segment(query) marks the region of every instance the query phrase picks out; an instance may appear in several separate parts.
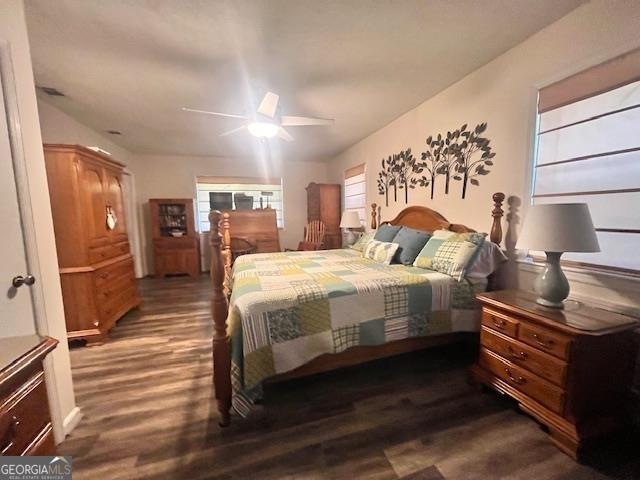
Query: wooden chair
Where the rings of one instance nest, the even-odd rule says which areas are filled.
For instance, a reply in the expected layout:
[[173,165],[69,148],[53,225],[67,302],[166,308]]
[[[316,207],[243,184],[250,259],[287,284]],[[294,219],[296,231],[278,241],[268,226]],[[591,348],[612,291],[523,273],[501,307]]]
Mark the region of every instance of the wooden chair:
[[300,242],[298,246],[298,251],[319,250],[323,245],[326,228],[325,223],[319,220],[315,220],[308,223],[305,228],[305,236],[304,241]]
[[242,255],[256,253],[258,247],[253,243],[246,237],[231,237],[230,241],[231,259],[233,263],[236,258]]

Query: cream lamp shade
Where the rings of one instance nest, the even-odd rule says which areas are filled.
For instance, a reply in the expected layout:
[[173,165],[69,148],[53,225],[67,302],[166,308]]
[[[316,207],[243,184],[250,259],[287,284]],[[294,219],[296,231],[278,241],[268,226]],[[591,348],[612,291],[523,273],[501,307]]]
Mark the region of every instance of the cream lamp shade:
[[570,293],[570,285],[561,267],[560,259],[563,252],[600,252],[599,244],[587,204],[580,203],[570,204],[551,204],[535,205],[530,207],[525,218],[523,228],[517,243],[516,247],[545,251],[547,258],[543,269],[535,280],[533,285],[534,289],[539,296],[536,301],[540,305],[550,308],[564,308],[564,301]]
[[600,248],[588,207],[586,203],[571,203],[569,204],[547,204],[530,206],[525,217],[523,227],[517,242],[517,248],[524,248],[548,252],[599,252]]
[[362,227],[358,213],[359,212],[353,211],[344,211],[341,219],[340,228],[350,229],[348,228],[358,228]]

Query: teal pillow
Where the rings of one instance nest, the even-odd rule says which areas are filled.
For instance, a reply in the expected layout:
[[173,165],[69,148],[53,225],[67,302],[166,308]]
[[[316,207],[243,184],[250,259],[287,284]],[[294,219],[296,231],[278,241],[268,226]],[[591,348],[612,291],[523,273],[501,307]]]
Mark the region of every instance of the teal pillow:
[[384,224],[379,227],[374,236],[374,240],[382,242],[392,242],[394,238],[399,231],[403,227],[399,226],[393,226],[388,224]]
[[393,239],[393,243],[397,243],[399,247],[394,258],[394,263],[399,263],[405,265],[412,265],[418,255],[429,239],[432,235],[432,233],[418,230],[407,227],[402,227]]

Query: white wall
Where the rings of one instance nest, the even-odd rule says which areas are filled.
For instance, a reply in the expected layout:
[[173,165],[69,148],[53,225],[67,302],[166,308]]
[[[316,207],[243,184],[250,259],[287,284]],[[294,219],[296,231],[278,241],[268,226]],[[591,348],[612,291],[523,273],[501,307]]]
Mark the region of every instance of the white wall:
[[44,311],[46,319],[40,318],[38,322],[38,333],[49,335],[61,341],[56,348],[49,356],[45,367],[56,440],[61,442],[64,429],[69,430],[79,417],[79,412],[76,408],[71,375],[64,314],[58,270],[57,258],[40,130],[31,60],[22,0],[5,0],[0,3],[0,36],[10,43],[22,138],[27,171],[33,217],[35,225],[35,239],[41,277],[39,281],[43,294]]
[[86,146],[97,146],[111,153],[114,159],[122,163],[127,164],[131,154],[129,151],[108,138],[83,124],[79,122],[55,106],[46,102],[46,95],[40,92],[38,94],[38,107],[40,122],[42,139],[44,143],[53,143],[76,144]]
[[[376,181],[381,158],[409,147],[419,155],[427,135],[447,132],[467,123],[472,126],[481,122],[488,122],[487,135],[491,140],[496,156],[492,173],[480,179],[480,187],[469,186],[465,201],[460,198],[460,182],[454,182],[449,196],[444,195],[442,177],[438,178],[438,187],[433,201],[428,199],[428,189],[411,190],[409,203],[426,205],[442,213],[451,221],[485,231],[491,229],[491,193],[498,191],[521,198],[525,206],[529,201],[529,191],[537,94],[540,87],[640,46],[640,2],[632,0],[595,0],[580,7],[445,90],[356,144],[332,160],[330,174],[333,181],[341,181],[344,169],[367,162],[367,200],[383,205],[382,219],[390,219],[406,205],[391,201],[389,208],[384,208],[384,197],[377,195]],[[637,281],[624,281],[615,276],[568,272],[574,295],[640,308],[640,289]],[[520,268],[518,277],[522,288],[530,288],[538,267]]]
[[145,273],[153,273],[153,262],[148,200],[152,198],[196,198],[196,176],[214,176],[279,177],[283,178],[284,229],[280,231],[281,248],[295,248],[303,236],[303,231],[307,221],[307,204],[305,187],[311,182],[327,182],[328,164],[321,162],[302,162],[274,160],[269,162],[257,159],[236,159],[217,157],[201,157],[146,155],[134,155],[130,158],[129,167],[135,176],[139,217],[143,226],[142,243],[146,256]]

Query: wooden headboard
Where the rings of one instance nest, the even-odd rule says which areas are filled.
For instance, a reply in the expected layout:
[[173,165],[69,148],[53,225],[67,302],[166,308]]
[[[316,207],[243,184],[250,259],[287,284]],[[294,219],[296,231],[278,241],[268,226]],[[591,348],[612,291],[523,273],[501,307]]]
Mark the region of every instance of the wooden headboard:
[[[455,224],[451,223],[442,215],[438,212],[423,206],[409,206],[401,211],[396,217],[389,221],[380,222],[380,225],[386,224],[406,226],[407,227],[425,231],[448,230],[458,233],[475,232],[475,230],[461,224]],[[491,241],[497,244],[501,244],[502,236],[501,219],[504,213],[501,207],[505,197],[504,193],[498,192],[492,195],[494,207],[492,211],[493,223],[490,236]],[[371,228],[375,230],[378,226],[378,205],[374,202],[371,206]]]

